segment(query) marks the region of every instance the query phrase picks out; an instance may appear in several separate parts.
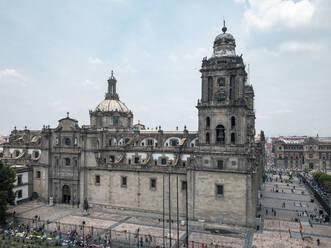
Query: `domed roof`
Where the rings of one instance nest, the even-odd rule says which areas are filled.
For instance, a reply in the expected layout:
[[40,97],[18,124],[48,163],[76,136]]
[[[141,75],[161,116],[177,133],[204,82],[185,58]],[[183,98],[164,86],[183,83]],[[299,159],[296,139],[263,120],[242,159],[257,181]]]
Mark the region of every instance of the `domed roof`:
[[228,33],[221,33],[223,34],[218,34],[220,35],[216,36],[215,41],[220,40],[224,38],[225,39],[230,39],[234,40],[234,38],[232,34]]
[[225,20],[223,23],[222,33],[218,35],[215,39],[214,44],[214,49],[213,56],[216,57],[232,56],[236,56],[235,49],[236,46],[234,37],[229,33],[226,33],[227,29],[225,25]]
[[131,112],[129,108],[122,102],[120,100],[110,99],[106,99],[100,103],[96,108],[95,111],[110,112],[120,112],[127,113]]

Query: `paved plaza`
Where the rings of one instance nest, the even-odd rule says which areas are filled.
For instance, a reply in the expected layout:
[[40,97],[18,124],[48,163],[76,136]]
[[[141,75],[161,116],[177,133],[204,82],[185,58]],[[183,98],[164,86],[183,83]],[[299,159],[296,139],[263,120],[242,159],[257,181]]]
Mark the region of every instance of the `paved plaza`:
[[[276,247],[301,247],[308,248],[317,247],[317,239],[320,240],[320,247],[331,247],[331,225],[322,223],[309,217],[309,214],[319,212],[320,208],[319,204],[312,196],[307,188],[295,177],[292,183],[288,182],[286,176],[281,183],[279,176],[273,175],[273,181],[268,180],[263,186],[261,193],[261,224],[258,231],[253,231],[236,229],[231,233],[224,232],[223,234],[209,232],[203,229],[203,224],[194,222],[191,222],[189,226],[189,237],[190,247],[201,247],[203,243],[209,246],[204,247],[232,247],[236,248],[263,247],[269,248]],[[17,217],[33,218],[37,215],[41,221],[49,221],[48,228],[51,229],[61,228],[62,231],[69,231],[73,229],[81,230],[82,221],[85,221],[85,232],[96,234],[101,237],[108,235],[110,230],[119,237],[122,236],[123,240],[132,240],[134,243],[134,235],[139,228],[139,237],[148,238],[150,234],[154,239],[152,244],[161,246],[163,241],[162,238],[164,232],[166,236],[177,240],[177,231],[176,220],[172,224],[172,231],[170,236],[168,229],[168,223],[165,223],[165,231],[163,228],[163,224],[158,215],[116,210],[96,210],[90,209],[88,216],[84,216],[80,209],[66,206],[49,206],[41,202],[33,201],[10,208],[9,212],[15,212]],[[179,226],[179,238],[182,244],[186,234],[185,226]],[[176,245],[176,241],[172,241],[172,245]],[[168,246],[169,242],[164,242]]]
[[[252,245],[258,247],[285,247],[304,247],[331,247],[331,225],[322,223],[309,217],[310,214],[318,213],[321,208],[319,204],[306,187],[301,183],[297,177],[293,178],[292,183],[288,182],[289,177],[283,176],[282,182],[278,175],[272,175],[272,183],[269,179],[263,186],[261,203],[262,205],[261,215],[262,219],[261,230],[255,232],[253,236]],[[320,239],[320,245],[317,246],[317,239]],[[300,222],[302,230],[302,236],[300,233]]]

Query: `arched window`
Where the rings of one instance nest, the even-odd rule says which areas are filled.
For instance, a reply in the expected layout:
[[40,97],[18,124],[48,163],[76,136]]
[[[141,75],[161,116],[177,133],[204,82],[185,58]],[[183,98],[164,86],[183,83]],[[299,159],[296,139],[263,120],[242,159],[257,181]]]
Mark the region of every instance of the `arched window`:
[[212,101],[213,89],[213,79],[212,77],[208,77],[208,101]]
[[113,125],[115,126],[119,126],[119,116],[113,116]]
[[231,118],[231,129],[235,128],[236,124],[236,119],[233,115]]
[[223,125],[218,125],[216,128],[216,143],[219,144],[225,144],[225,129]]
[[176,146],[178,145],[178,140],[176,139],[171,139],[170,142],[171,146],[175,147]]
[[231,133],[231,144],[235,144],[235,133]]
[[71,162],[70,158],[65,158],[65,164],[66,166],[70,166]]
[[206,133],[206,144],[210,144],[210,134],[208,133]]
[[97,117],[97,128],[102,128],[102,117],[98,116],[100,117]]
[[230,90],[229,94],[230,100],[236,99],[235,98],[235,77],[236,76],[232,75],[230,77]]
[[222,78],[218,78],[217,81],[219,87],[224,87],[225,85],[225,78],[221,77]]
[[39,151],[34,151],[33,155],[34,153],[34,158],[38,158],[39,156]]
[[210,129],[210,117],[207,117],[206,120],[206,129]]

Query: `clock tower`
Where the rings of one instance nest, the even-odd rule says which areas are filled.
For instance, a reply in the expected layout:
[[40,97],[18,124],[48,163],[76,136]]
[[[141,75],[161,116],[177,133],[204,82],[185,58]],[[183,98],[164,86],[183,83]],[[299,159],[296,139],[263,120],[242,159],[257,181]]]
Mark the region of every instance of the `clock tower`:
[[213,49],[213,55],[209,59],[203,58],[201,71],[202,85],[202,94],[197,106],[199,115],[199,138],[201,149],[213,147],[217,150],[228,147],[244,146],[251,142],[254,142],[255,128],[255,117],[253,103],[254,94],[252,86],[247,84],[247,75],[242,57],[237,55],[235,51],[236,44],[233,36],[228,33],[224,23],[221,33],[215,39]]

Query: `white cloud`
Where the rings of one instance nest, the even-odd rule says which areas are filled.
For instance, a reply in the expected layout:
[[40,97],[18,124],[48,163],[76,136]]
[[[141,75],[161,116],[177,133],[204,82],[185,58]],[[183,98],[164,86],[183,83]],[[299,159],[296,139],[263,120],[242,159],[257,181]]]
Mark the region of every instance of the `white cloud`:
[[89,57],[88,59],[88,63],[91,64],[102,64],[101,58],[100,60],[98,57]]
[[317,43],[307,42],[289,41],[287,42],[281,43],[279,46],[279,50],[282,51],[289,52],[308,51],[318,51],[322,49],[322,45]]
[[9,68],[0,71],[0,82],[14,83],[22,85],[25,85],[25,79],[23,75],[19,73],[14,69],[7,69]]
[[245,3],[246,0],[233,0],[234,2],[239,3]]
[[248,7],[244,14],[244,22],[247,26],[248,30],[252,28],[256,28],[264,30],[269,29],[276,26],[283,26],[292,28],[304,25],[310,23],[312,18],[314,14],[315,8],[313,4],[310,0],[248,0]]
[[13,78],[16,79],[22,79],[20,80],[24,79],[24,77],[14,69],[5,69],[1,71],[0,72],[0,80],[5,79]]
[[93,81],[87,79],[87,81],[86,79],[83,83],[83,86],[87,88],[98,89],[99,89],[99,86]]

